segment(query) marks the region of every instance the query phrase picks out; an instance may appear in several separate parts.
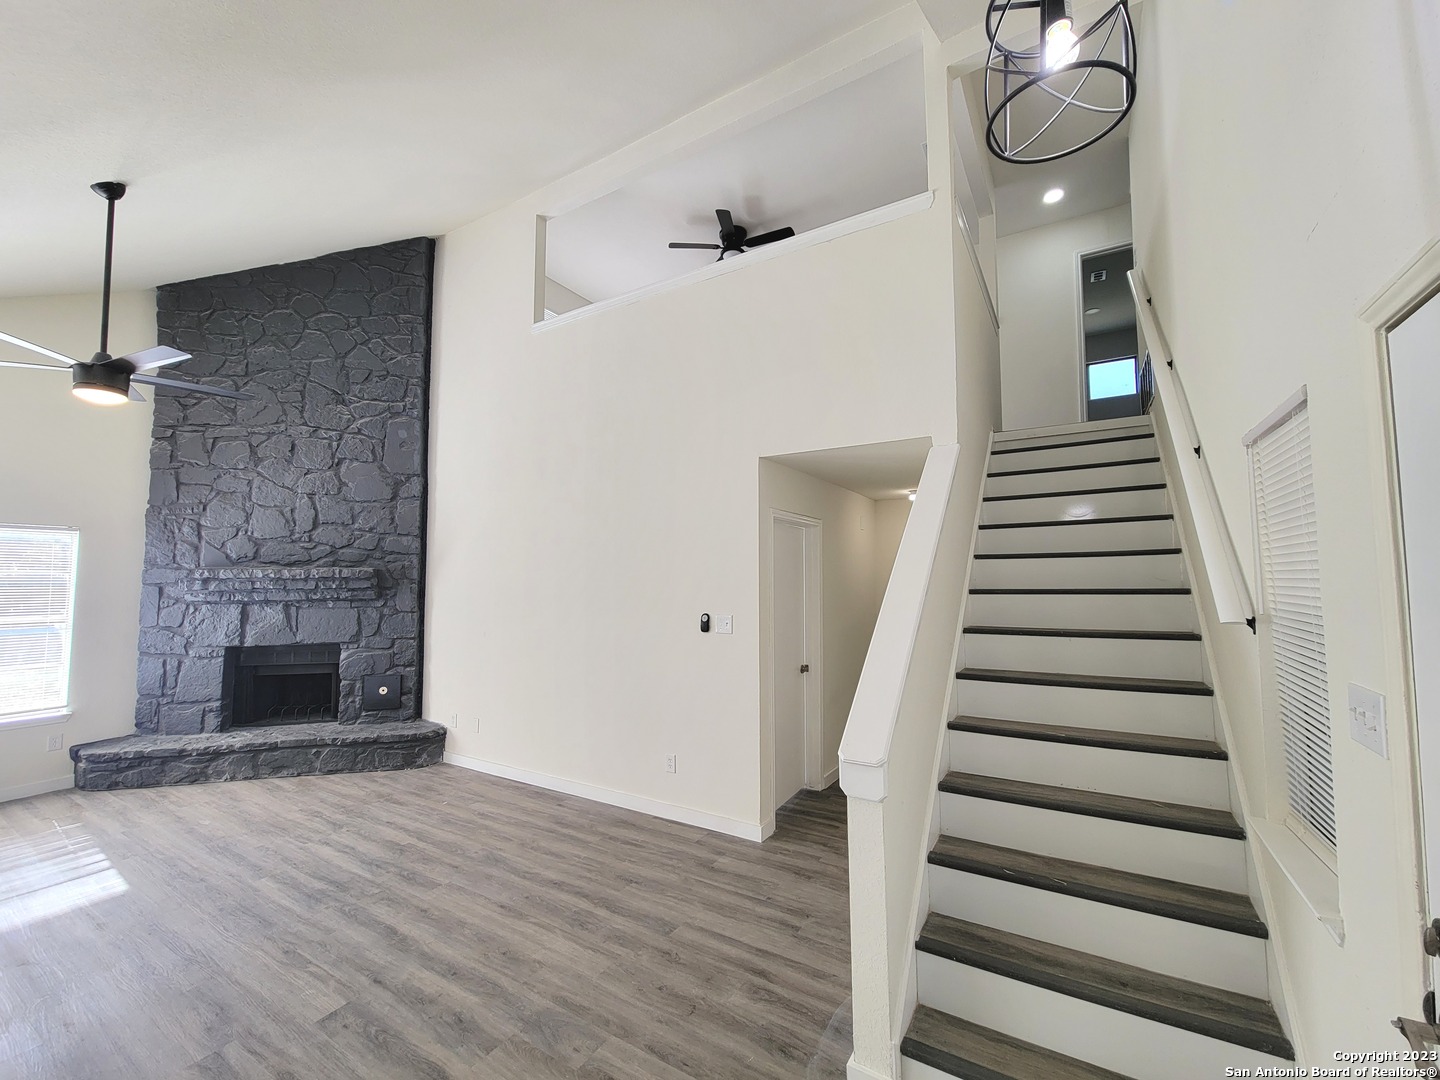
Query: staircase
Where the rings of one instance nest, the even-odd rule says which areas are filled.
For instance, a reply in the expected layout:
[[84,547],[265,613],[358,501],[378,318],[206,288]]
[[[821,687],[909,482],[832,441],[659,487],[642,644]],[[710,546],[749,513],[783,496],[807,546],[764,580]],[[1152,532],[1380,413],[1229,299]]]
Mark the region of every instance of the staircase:
[[941,837],[928,857],[929,911],[915,947],[919,1005],[902,1045],[904,1080],[963,1077],[973,1080],[1211,1080],[1230,1068],[1293,1067],[1293,1051],[1267,995],[1266,929],[1248,896],[1244,829],[1232,813],[1227,755],[1216,740],[1216,720],[1194,605],[1148,418],[998,434],[990,462],[964,629],[962,714],[949,722],[949,770],[940,782]]

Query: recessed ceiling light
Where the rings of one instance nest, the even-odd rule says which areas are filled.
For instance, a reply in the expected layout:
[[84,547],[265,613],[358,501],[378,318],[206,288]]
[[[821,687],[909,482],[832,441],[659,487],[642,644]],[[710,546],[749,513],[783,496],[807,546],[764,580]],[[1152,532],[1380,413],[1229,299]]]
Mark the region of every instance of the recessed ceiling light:
[[917,492],[915,490],[911,490],[908,494],[908,501],[915,502]]
[[1086,308],[1084,314],[1088,316],[1093,315],[1100,313],[1101,308],[1097,307]]
[[1065,197],[1065,191],[1061,188],[1052,188],[1043,194],[1042,201],[1049,206],[1056,203]]

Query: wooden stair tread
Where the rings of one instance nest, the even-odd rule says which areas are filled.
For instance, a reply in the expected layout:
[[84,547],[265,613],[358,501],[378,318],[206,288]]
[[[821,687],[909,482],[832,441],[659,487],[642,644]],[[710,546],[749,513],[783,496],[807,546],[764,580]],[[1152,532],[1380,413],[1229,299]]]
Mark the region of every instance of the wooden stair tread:
[[1063,449],[1122,442],[1128,442],[1155,438],[1153,431],[1144,433],[1103,438],[1030,446],[1009,447],[992,449],[992,456],[1020,453],[1031,453],[1044,450]]
[[1213,689],[1204,683],[1196,681],[1025,671],[997,669],[966,668],[956,673],[956,678],[967,680],[1121,691],[1175,694],[1194,696],[1213,696]]
[[1227,751],[1213,741],[1145,733],[962,715],[951,720],[947,726],[952,730],[965,731],[988,735],[1165,755],[1228,761]]
[[1107,487],[1103,488],[1031,493],[1022,493],[1007,495],[985,495],[982,501],[988,502],[1043,498],[1063,497],[1158,490],[1164,490],[1166,485],[1162,482],[1145,484]]
[[1130,1080],[1122,1075],[1023,1041],[995,1030],[979,1026],[936,1009],[920,1005],[901,1044],[901,1055],[966,1080],[1031,1080],[1040,1076],[1050,1080]]
[[1269,1001],[1124,964],[1058,945],[932,913],[927,918],[916,946],[921,951],[989,972],[1291,1061],[1295,1054]]
[[1084,518],[1042,521],[982,523],[977,527],[981,530],[996,530],[1118,524],[1164,521],[1173,521],[1173,514],[1143,514],[1096,518]]
[[1078,471],[1094,469],[1153,464],[1158,464],[1160,460],[1158,456],[1145,458],[1048,466],[1026,469],[986,473],[987,477],[1007,477]]
[[1090,595],[1191,595],[1191,589],[1187,587],[1119,587],[1084,588],[1051,587],[1029,588],[997,588],[970,588],[971,595],[1071,595],[1075,596]]
[[1098,628],[1069,628],[979,625],[964,626],[965,634],[1032,637],[1047,637],[1198,642],[1202,640],[1201,635],[1193,631],[1133,630]]
[[1240,840],[1245,838],[1245,831],[1229,811],[1014,780],[952,771],[940,781],[939,788],[943,792],[1155,827]]
[[973,558],[980,560],[1090,558],[1103,558],[1145,556],[1171,556],[1181,554],[1181,549],[1177,547],[1160,548],[1034,552],[1010,552],[976,553]]
[[942,835],[927,859],[931,864],[1164,917],[1258,938],[1268,938],[1268,932],[1248,896],[1216,889]]

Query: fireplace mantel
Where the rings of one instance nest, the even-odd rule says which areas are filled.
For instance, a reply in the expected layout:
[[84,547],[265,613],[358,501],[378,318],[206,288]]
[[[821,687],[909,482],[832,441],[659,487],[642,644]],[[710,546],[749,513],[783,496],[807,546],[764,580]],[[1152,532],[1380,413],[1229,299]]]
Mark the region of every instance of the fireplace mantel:
[[300,602],[307,603],[322,601],[371,601],[378,597],[378,570],[372,567],[247,565],[231,567],[199,568],[187,573],[185,599],[192,603]]

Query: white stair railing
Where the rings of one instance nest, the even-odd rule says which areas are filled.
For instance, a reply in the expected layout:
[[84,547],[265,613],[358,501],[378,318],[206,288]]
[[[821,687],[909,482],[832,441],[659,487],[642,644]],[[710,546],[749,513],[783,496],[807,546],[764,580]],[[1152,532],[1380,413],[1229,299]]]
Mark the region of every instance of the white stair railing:
[[[1172,455],[1178,464],[1180,484],[1172,486],[1172,496],[1179,493],[1187,500],[1201,558],[1221,623],[1244,624],[1255,630],[1254,607],[1232,537],[1228,531],[1185,392],[1168,345],[1159,324],[1142,270],[1137,267],[1127,274],[1142,336],[1150,356],[1156,397],[1161,404],[1166,423],[1156,427],[1168,433]],[[1179,436],[1183,430],[1187,445],[1182,445]]]

